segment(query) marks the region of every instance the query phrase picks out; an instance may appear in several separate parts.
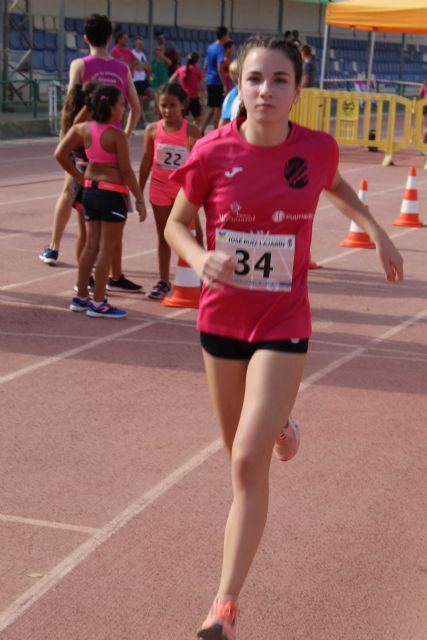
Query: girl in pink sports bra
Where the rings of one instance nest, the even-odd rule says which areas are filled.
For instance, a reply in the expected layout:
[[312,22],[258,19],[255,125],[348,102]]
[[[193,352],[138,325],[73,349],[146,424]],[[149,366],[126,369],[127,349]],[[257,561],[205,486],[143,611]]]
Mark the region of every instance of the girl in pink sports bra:
[[[200,131],[196,126],[189,123],[183,116],[183,111],[186,106],[187,94],[179,83],[167,83],[161,91],[158,100],[158,106],[161,117],[159,121],[151,124],[145,129],[144,140],[144,151],[140,167],[139,180],[140,187],[143,192],[150,172],[152,172],[149,194],[149,199],[153,209],[158,235],[158,256],[160,280],[156,283],[147,295],[148,299],[161,300],[171,292],[171,284],[169,280],[171,251],[164,238],[164,229],[180,186],[169,179],[172,172],[184,164],[194,143],[200,136]],[[199,242],[203,242],[203,236],[199,221],[197,231]]]
[[[84,186],[82,198],[87,232],[87,240],[79,260],[78,289],[77,295],[72,298],[70,309],[76,312],[83,312],[92,317],[120,318],[126,315],[125,311],[109,305],[106,296],[106,287],[113,252],[121,240],[127,216],[129,189],[136,198],[135,206],[141,222],[146,218],[146,212],[142,194],[130,163],[127,136],[121,129],[115,127],[113,123],[123,118],[125,107],[124,99],[119,89],[111,85],[101,85],[93,92],[90,108],[91,121],[74,125],[56,148],[55,157],[65,170]],[[89,162],[84,175],[77,170],[69,158],[72,150],[84,145]],[[96,262],[93,300],[89,299],[88,284],[92,269]]]

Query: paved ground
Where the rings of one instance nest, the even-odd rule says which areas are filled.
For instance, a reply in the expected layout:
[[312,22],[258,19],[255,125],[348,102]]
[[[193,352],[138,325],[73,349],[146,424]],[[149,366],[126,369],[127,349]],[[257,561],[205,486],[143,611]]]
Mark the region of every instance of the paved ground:
[[[48,241],[53,206],[63,178],[52,157],[53,140],[1,145],[0,212],[1,273],[0,380],[2,398],[0,464],[0,543],[3,555],[0,576],[0,628],[3,640],[164,640],[193,638],[215,592],[219,572],[223,528],[230,500],[228,459],[222,450],[209,400],[194,323],[195,311],[166,309],[139,296],[121,298],[130,315],[121,323],[103,323],[68,312],[67,306],[76,277],[73,248],[76,226],[73,219],[65,233],[58,267],[48,268],[36,256]],[[267,637],[282,640],[423,640],[427,639],[426,482],[427,301],[426,229],[401,229],[390,224],[399,214],[409,164],[417,164],[422,217],[427,218],[427,178],[421,167],[424,159],[401,153],[394,168],[381,168],[381,154],[343,151],[341,173],[357,188],[361,179],[368,179],[370,207],[394,238],[405,259],[406,281],[399,287],[385,284],[373,251],[342,249],[339,244],[348,234],[348,223],[322,198],[317,215],[312,254],[324,268],[309,274],[314,330],[306,372],[294,412],[302,431],[301,450],[293,462],[272,464],[270,513],[266,533],[242,597],[239,640]],[[128,222],[125,240],[125,272],[148,289],[156,279],[155,232],[152,218],[140,226],[133,215]],[[132,153],[136,167],[141,153],[141,136],[132,138]]]

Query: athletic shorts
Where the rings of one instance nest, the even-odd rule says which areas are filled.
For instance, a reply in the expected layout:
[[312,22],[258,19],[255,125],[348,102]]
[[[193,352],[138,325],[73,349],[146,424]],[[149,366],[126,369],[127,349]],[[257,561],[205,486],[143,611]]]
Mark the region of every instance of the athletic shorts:
[[180,187],[176,183],[169,180],[162,180],[157,178],[156,175],[152,175],[149,190],[149,200],[152,205],[159,206],[172,206],[174,203]]
[[200,99],[198,98],[191,98],[190,97],[188,106],[185,112],[186,115],[190,114],[195,118],[200,116],[201,114],[201,106]]
[[[125,222],[127,218],[128,204],[128,189],[123,185],[117,185],[107,182],[91,180],[85,180],[85,186],[83,190],[82,201],[85,220],[89,222],[94,221],[98,221],[116,223]],[[120,191],[115,190],[120,188]]]
[[276,340],[249,342],[242,340],[200,332],[200,338],[201,344],[204,350],[214,357],[235,360],[248,360],[253,356],[256,351],[261,349],[289,353],[295,353],[306,354],[308,349],[309,339],[289,340]]
[[147,80],[137,80],[139,81],[134,81],[135,88],[138,95],[143,95],[151,86],[150,82]]
[[224,98],[223,89],[223,85],[207,85],[207,103],[208,107],[213,108],[221,108]]

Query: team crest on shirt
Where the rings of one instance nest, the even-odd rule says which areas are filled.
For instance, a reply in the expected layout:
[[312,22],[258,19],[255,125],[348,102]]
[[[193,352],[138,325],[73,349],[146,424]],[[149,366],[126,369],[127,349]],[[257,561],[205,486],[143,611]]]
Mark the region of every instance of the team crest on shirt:
[[284,176],[290,187],[294,189],[299,189],[303,188],[307,185],[309,181],[308,176],[308,168],[307,164],[305,160],[299,157],[293,157],[288,160],[285,165],[284,172]]

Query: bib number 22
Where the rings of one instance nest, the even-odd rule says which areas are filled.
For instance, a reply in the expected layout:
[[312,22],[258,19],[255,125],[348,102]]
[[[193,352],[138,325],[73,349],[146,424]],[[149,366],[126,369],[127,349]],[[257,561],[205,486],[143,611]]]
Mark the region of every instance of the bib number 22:
[[166,151],[165,154],[164,164],[166,165],[173,166],[177,167],[181,165],[181,161],[182,157],[181,153],[173,153],[169,151]]

